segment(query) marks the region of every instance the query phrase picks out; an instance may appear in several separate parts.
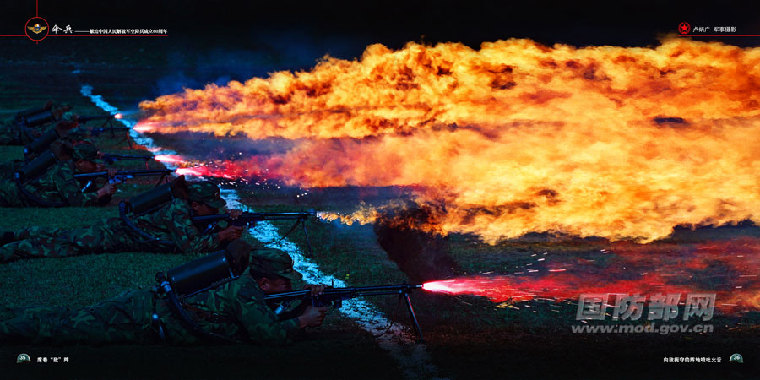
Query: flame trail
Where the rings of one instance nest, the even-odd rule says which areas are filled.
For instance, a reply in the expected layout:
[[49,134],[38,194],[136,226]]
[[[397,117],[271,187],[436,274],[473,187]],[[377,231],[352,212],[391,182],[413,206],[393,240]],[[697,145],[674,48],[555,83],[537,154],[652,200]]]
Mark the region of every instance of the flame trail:
[[170,95],[140,104],[148,116],[136,129],[164,133],[183,131],[212,132],[219,136],[242,134],[253,139],[280,137],[300,140],[288,154],[253,158],[235,164],[264,170],[294,186],[416,186],[416,202],[436,215],[424,229],[446,232],[474,233],[490,244],[530,232],[552,232],[648,242],[670,234],[674,225],[721,225],[748,219],[760,221],[760,50],[673,38],[654,48],[542,46],[526,39],[484,43],[479,51],[454,43],[424,46],[411,43],[396,52],[379,45],[369,46],[360,60],[348,61],[327,57],[309,72],[279,72],[266,79],[259,78]]
[[716,242],[686,246],[660,244],[656,245],[636,245],[625,243],[613,244],[611,250],[602,254],[607,257],[597,260],[574,257],[552,257],[548,261],[545,256],[524,275],[479,276],[429,282],[423,285],[423,289],[433,292],[485,296],[495,302],[508,301],[524,301],[536,298],[551,298],[557,300],[577,300],[580,294],[615,294],[632,295],[681,294],[683,302],[687,293],[716,293],[716,308],[728,312],[760,310],[760,238],[743,238],[731,241]]
[[173,155],[159,154],[154,156],[154,160],[164,163],[170,163],[174,164],[181,163],[185,162],[185,160],[182,156],[178,155]]

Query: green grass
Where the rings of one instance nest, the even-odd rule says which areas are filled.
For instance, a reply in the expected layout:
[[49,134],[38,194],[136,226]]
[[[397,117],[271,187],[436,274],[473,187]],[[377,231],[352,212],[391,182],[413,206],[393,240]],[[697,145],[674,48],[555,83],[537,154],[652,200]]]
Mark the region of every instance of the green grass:
[[3,146],[0,150],[0,162],[6,162],[15,160],[19,160],[23,159],[23,146]]

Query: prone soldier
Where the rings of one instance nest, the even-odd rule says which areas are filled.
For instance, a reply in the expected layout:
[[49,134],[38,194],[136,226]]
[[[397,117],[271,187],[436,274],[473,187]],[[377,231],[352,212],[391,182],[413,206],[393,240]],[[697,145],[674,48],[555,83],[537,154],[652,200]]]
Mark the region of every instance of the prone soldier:
[[[222,226],[210,234],[204,234],[192,221],[193,216],[211,215],[226,210],[225,201],[221,199],[219,187],[211,182],[185,183],[184,177],[178,177],[172,182],[156,188],[120,205],[120,217],[112,218],[84,227],[73,229],[51,229],[32,227],[18,231],[8,231],[0,234],[0,262],[8,262],[30,258],[66,257],[87,254],[126,252],[158,252],[192,254],[212,251],[242,236],[243,227],[234,225]],[[240,210],[230,210],[229,214],[233,216],[242,214]]]
[[93,193],[82,193],[80,184],[75,177],[75,173],[91,173],[100,168],[96,162],[99,154],[97,149],[93,144],[83,143],[72,146],[59,145],[55,153],[51,150],[46,151],[34,160],[18,168],[18,164],[6,165],[2,168],[4,172],[0,178],[0,207],[53,207],[103,205],[108,203],[112,194],[116,192],[116,185],[108,183]]
[[[133,290],[92,306],[73,311],[63,308],[29,308],[18,311],[12,317],[0,322],[0,338],[8,343],[61,344],[165,343],[176,344],[194,344],[204,342],[248,342],[278,344],[290,342],[296,332],[304,328],[321,326],[328,308],[308,306],[297,316],[280,317],[264,302],[264,295],[290,291],[294,282],[301,279],[300,274],[293,270],[293,261],[286,253],[272,248],[251,252],[251,245],[236,239],[222,252],[218,252],[166,272],[161,277],[167,279],[151,290]],[[324,289],[323,285],[310,286],[312,295],[319,295]],[[197,268],[208,268],[200,274]],[[250,254],[250,269],[246,270]],[[223,274],[214,276],[214,272]]]
[[61,132],[68,128],[73,128],[72,121],[75,115],[70,113],[71,106],[67,104],[56,105],[50,100],[44,107],[37,109],[32,109],[20,112],[12,119],[0,122],[0,145],[24,145],[29,143],[42,135],[48,124],[55,123],[57,128],[61,128]]

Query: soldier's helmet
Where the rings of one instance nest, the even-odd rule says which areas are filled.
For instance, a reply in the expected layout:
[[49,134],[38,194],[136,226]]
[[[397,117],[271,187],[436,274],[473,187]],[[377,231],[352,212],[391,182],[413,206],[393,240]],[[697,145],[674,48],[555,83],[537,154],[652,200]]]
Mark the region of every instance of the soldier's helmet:
[[227,244],[226,250],[229,256],[231,269],[234,275],[238,275],[242,274],[248,266],[249,262],[249,257],[253,247],[249,244],[241,239],[237,239]]
[[225,209],[226,203],[223,199],[221,199],[219,187],[215,184],[208,181],[200,182],[188,184],[188,200],[204,204],[221,211]]
[[294,263],[292,259],[286,252],[277,249],[265,248],[254,251],[250,259],[251,263],[250,268],[252,273],[257,273],[263,275],[274,275],[282,277],[291,281],[291,283],[302,279],[302,275],[293,269]]
[[[59,134],[64,133],[69,130],[78,126],[79,116],[72,112],[65,112],[60,117],[60,119],[56,125],[56,127],[58,130]],[[59,110],[55,112],[61,112]]]
[[97,148],[95,145],[88,143],[73,144],[73,151],[72,156],[75,161],[82,160],[89,161],[93,161],[93,162],[99,158],[99,153]]
[[68,111],[63,114],[61,118],[61,121],[74,123],[72,122],[77,122],[79,118],[74,112]]

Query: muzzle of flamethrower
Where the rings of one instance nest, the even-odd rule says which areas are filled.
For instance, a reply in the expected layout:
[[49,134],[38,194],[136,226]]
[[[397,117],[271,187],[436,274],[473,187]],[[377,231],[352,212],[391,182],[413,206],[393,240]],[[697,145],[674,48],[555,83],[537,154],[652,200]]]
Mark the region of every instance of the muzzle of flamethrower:
[[214,252],[205,256],[156,275],[157,282],[164,293],[172,292],[179,297],[187,297],[216,287],[228,281],[236,279],[244,272],[248,265],[248,258],[252,247],[247,243],[239,239],[230,243],[225,250]]
[[187,185],[184,176],[180,176],[171,182],[164,184],[134,197],[125,202],[123,207],[125,212],[139,216],[155,211],[175,198],[186,198],[187,190]]
[[32,108],[20,111],[16,114],[16,120],[24,120],[27,118],[36,114],[43,113],[47,111],[48,113],[52,109],[52,105],[51,103],[49,108],[48,106],[42,107]]
[[125,225],[138,235],[149,241],[166,245],[174,245],[171,241],[162,240],[158,237],[153,236],[139,228],[130,218],[130,216],[138,216],[153,212],[159,209],[176,197],[183,198],[187,198],[187,187],[184,176],[179,176],[171,182],[157,187],[151,190],[136,196],[129,200],[120,202],[118,207],[121,220],[125,223]]
[[39,155],[39,156],[22,167],[14,175],[16,180],[21,183],[35,178],[41,175],[51,166],[57,161],[57,158],[52,151],[48,150]]
[[25,126],[29,127],[33,127],[45,124],[46,123],[51,122],[56,120],[56,118],[52,111],[48,110],[43,110],[42,112],[34,113],[30,115],[24,116],[21,119],[25,125]]
[[165,273],[159,273],[157,277],[164,291],[169,290],[179,297],[188,296],[213,288],[238,277],[233,273],[227,251],[225,250],[212,253],[208,255],[177,267],[170,270]]
[[169,308],[185,328],[199,338],[218,343],[232,343],[237,341],[232,338],[204,330],[185,309],[182,299],[198,293],[221,285],[226,282],[236,279],[244,270],[247,265],[247,259],[251,246],[241,240],[237,240],[229,244],[226,250],[215,252],[165,272],[157,273],[156,278],[158,285],[155,289],[157,295],[165,300]]
[[31,154],[35,154],[43,151],[49,148],[51,144],[55,141],[60,137],[58,133],[55,128],[51,128],[45,133],[24,147],[24,156],[26,157]]

